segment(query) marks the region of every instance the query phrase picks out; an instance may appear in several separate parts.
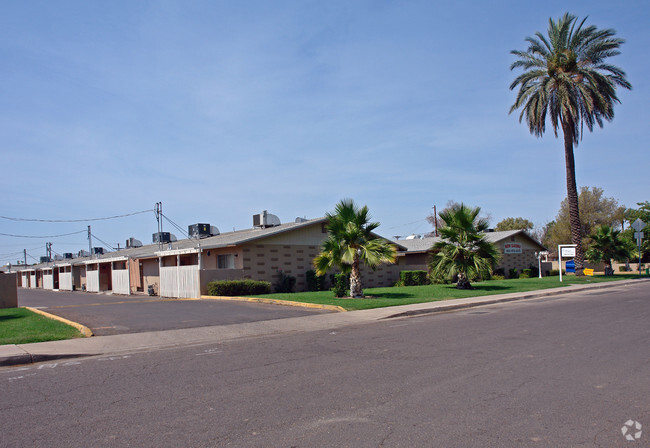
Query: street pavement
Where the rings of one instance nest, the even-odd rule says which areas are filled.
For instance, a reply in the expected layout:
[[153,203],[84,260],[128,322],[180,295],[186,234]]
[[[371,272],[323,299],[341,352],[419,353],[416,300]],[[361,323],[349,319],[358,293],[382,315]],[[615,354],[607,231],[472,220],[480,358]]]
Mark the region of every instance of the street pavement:
[[33,307],[83,325],[87,327],[97,336],[157,331],[220,325],[225,325],[311,315],[332,311],[253,303],[220,301],[210,299],[200,300],[183,300],[135,295],[128,296],[79,292],[51,291],[19,288],[18,305]]
[[[377,310],[372,319],[365,311],[284,319],[284,330],[268,328],[255,336],[251,326],[264,326],[260,323],[241,324],[250,331],[213,333],[214,339],[157,349],[0,368],[0,392],[3,417],[0,427],[0,447],[57,447],[82,446],[111,447],[442,447],[446,448],[595,447],[650,447],[650,344],[650,284],[645,281],[617,283],[604,288],[563,291],[556,294],[430,314],[424,309]],[[387,311],[409,317],[379,319]],[[105,338],[132,338],[135,333]],[[347,322],[336,325],[335,318]]]
[[[0,366],[22,364],[65,358],[102,355],[118,355],[127,353],[214,342],[299,332],[341,328],[346,326],[377,321],[383,319],[434,313],[498,303],[561,295],[566,293],[614,288],[626,285],[650,285],[650,279],[640,279],[575,286],[544,290],[424,303],[341,313],[324,313],[313,315],[239,323],[136,333],[130,333],[38,343],[0,346]],[[253,307],[273,307],[276,305],[241,304]]]

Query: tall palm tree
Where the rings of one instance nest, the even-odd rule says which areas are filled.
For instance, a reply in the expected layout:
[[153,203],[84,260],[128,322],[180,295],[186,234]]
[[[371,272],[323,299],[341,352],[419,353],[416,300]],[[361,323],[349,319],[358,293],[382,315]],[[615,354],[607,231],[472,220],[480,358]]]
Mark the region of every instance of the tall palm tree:
[[556,137],[560,126],[564,136],[567,192],[569,206],[572,244],[576,244],[576,266],[578,273],[582,273],[584,257],[581,241],[581,231],[575,173],[574,155],[573,148],[581,139],[584,125],[592,132],[595,123],[603,127],[603,120],[611,121],[614,117],[614,104],[620,102],[616,94],[616,86],[631,89],[631,85],[626,79],[626,74],[619,68],[605,61],[610,57],[620,54],[618,50],[625,40],[616,37],[613,29],[598,30],[594,25],[585,26],[585,19],[578,23],[576,17],[567,13],[557,21],[549,18],[548,37],[539,32],[525,39],[529,45],[526,51],[511,51],[517,58],[510,69],[521,68],[525,71],[512,82],[510,89],[519,88],[515,102],[509,112],[522,108],[519,121],[525,117],[531,133],[539,137],[544,134],[548,114]]
[[471,208],[460,203],[459,207],[441,212],[440,216],[445,224],[439,231],[442,240],[435,243],[431,249],[432,255],[429,265],[433,276],[438,278],[458,276],[457,289],[471,289],[470,279],[486,272],[491,272],[498,262],[500,258],[499,252],[493,244],[486,240],[484,232],[489,228],[487,219],[479,217],[480,207]]
[[373,268],[382,263],[394,263],[396,259],[396,246],[372,233],[380,224],[370,222],[370,216],[367,205],[359,209],[351,199],[343,199],[335,208],[335,212],[326,214],[327,221],[326,228],[329,234],[327,239],[323,242],[321,253],[314,259],[313,264],[318,275],[322,275],[335,266],[345,273],[350,273],[350,296],[355,297],[363,297],[360,269],[360,264],[363,263]]
[[612,229],[609,225],[603,225],[596,228],[596,232],[588,236],[593,241],[586,253],[586,257],[589,261],[596,262],[604,262],[606,266],[605,275],[613,275],[612,264],[612,259],[619,261],[624,261],[630,257],[630,249],[624,241],[619,239],[620,231]]

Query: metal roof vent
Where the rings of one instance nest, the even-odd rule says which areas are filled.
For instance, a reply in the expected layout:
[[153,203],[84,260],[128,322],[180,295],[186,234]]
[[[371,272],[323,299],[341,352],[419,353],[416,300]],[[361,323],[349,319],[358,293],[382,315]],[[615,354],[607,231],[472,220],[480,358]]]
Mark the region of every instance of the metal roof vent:
[[253,215],[253,226],[256,228],[265,228],[269,227],[278,226],[281,224],[280,219],[276,215],[270,214],[265,210],[258,214]]
[[138,240],[133,237],[130,237],[130,238],[126,240],[126,248],[136,248],[141,247],[143,246],[142,242]]
[[303,223],[308,221],[308,219],[301,217],[297,217],[295,220],[296,223]]

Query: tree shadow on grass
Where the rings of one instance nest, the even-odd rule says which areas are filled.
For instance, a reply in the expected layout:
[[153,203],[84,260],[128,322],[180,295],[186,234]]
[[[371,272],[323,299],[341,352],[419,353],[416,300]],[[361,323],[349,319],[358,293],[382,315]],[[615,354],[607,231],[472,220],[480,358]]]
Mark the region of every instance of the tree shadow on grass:
[[25,316],[10,315],[6,315],[4,316],[0,316],[0,321],[3,321],[13,319],[19,319],[24,317]]
[[405,293],[384,293],[380,294],[375,295],[371,294],[367,295],[366,298],[373,299],[406,299],[413,298],[417,297],[413,294]]
[[472,285],[472,290],[479,291],[498,291],[510,289],[512,289],[506,286],[496,285]]

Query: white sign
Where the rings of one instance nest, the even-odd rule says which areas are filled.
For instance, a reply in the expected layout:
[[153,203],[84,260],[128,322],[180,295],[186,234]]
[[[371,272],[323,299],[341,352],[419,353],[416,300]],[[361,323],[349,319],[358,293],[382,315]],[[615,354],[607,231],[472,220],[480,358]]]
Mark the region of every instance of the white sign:
[[575,247],[562,247],[561,250],[561,256],[564,257],[575,257],[576,255],[576,251]]
[[504,246],[504,254],[521,254],[522,252],[522,248],[521,244],[517,243],[505,243]]
[[641,232],[646,225],[639,217],[632,225],[632,226],[637,232]]
[[644,237],[644,233],[642,232],[635,232],[634,234],[634,238],[638,241],[642,240]]

